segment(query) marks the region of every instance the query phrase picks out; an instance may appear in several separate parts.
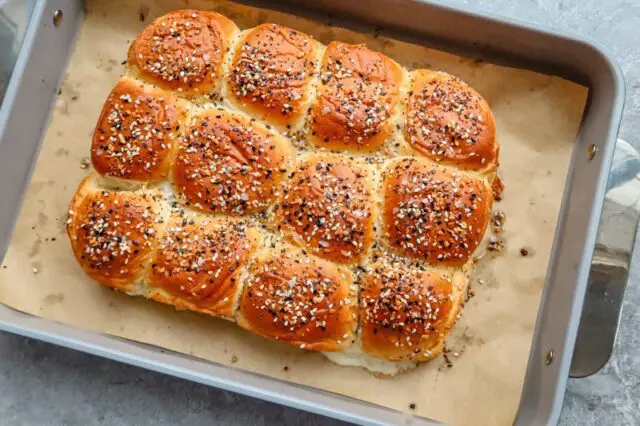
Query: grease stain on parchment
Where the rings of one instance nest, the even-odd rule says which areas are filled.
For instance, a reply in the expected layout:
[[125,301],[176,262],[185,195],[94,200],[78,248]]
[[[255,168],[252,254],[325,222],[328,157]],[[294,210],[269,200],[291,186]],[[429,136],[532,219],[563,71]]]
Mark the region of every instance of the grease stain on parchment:
[[63,293],[51,293],[53,294],[49,294],[43,298],[43,304],[46,306],[51,306],[63,302],[65,297]]

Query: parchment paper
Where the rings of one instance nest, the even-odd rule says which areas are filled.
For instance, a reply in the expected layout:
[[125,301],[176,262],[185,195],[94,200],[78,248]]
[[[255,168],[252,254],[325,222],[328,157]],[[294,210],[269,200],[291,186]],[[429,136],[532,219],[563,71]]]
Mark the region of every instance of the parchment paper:
[[[418,46],[350,31],[279,13],[220,1],[119,1],[86,1],[86,15],[22,210],[11,244],[0,273],[0,301],[19,310],[72,325],[163,347],[231,366],[338,393],[453,424],[504,425],[513,422],[519,399],[570,155],[586,99],[587,89],[559,78],[473,61]],[[482,261],[472,285],[476,295],[468,303],[449,343],[452,368],[446,368],[443,357],[392,379],[379,379],[358,368],[334,366],[320,354],[309,353],[251,335],[233,324],[116,293],[97,285],[85,276],[74,259],[64,229],[66,208],[81,178],[90,170],[80,166],[89,156],[91,134],[104,100],[120,75],[129,44],[151,20],[172,9],[190,8],[219,10],[244,29],[265,22],[281,23],[309,33],[326,44],[333,39],[349,42],[364,42],[408,67],[441,69],[464,78],[486,98],[495,114],[501,147],[500,175],[506,184],[505,199],[494,206],[507,214],[503,232],[507,249],[493,261]],[[520,252],[524,246],[530,253],[524,258]]]

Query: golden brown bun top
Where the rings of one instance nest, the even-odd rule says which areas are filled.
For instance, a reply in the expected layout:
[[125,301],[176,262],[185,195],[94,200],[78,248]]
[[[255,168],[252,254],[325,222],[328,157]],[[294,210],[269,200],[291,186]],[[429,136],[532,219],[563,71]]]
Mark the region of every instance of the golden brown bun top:
[[345,149],[357,151],[368,151],[378,148],[384,141],[389,132],[388,119],[399,101],[400,87],[404,77],[404,70],[391,59],[380,53],[369,50],[363,45],[354,45],[338,42],[331,42],[328,46],[323,60],[320,85],[318,91],[318,97],[312,107],[310,128],[312,139],[318,146],[334,149]]
[[490,215],[492,203],[492,195],[489,187],[484,181],[470,177],[434,164],[426,160],[410,158],[395,162],[385,172],[385,180],[384,233],[392,247],[404,254],[431,263],[440,263],[451,266],[459,266],[467,262],[483,237]]
[[191,296],[197,299],[207,299],[218,285],[226,281],[239,267],[245,263],[249,254],[256,244],[255,234],[242,223],[218,220],[204,217],[192,218],[174,217],[168,224],[167,230],[160,242],[158,252],[154,259],[151,275],[153,281],[172,293]]
[[239,286],[237,275],[257,246],[257,236],[256,231],[239,222],[212,218],[200,215],[194,216],[176,215],[168,222],[166,230],[159,243],[149,274],[149,283],[150,287],[163,289],[171,295],[187,300],[199,307],[206,309],[226,308],[229,312]]
[[162,218],[160,214],[160,196],[153,193],[118,192],[102,191],[96,187],[93,176],[88,176],[82,183],[69,208],[67,224],[67,230],[76,257],[81,265],[90,276],[106,285],[127,290],[133,285],[133,281],[139,277],[148,263],[151,254],[155,246],[157,234],[162,224]]
[[217,109],[209,109],[193,117],[184,132],[173,168],[173,180],[178,191],[183,194],[190,205],[204,211],[237,215],[248,214],[263,210],[273,202],[282,180],[286,173],[286,163],[290,155],[290,147],[285,139],[252,120]]
[[432,350],[442,343],[445,331],[454,323],[450,315],[453,308],[452,297],[452,282],[450,276],[434,271],[418,271],[403,267],[391,267],[377,263],[365,278],[360,295],[360,321],[363,350],[370,354],[394,360],[411,359],[430,359]]
[[323,258],[341,263],[357,263],[371,246],[374,237],[371,186],[365,171],[351,160],[340,156],[324,155],[316,155],[300,162],[289,178],[278,204],[276,219],[279,227],[290,240],[312,250],[313,253]]
[[405,137],[413,148],[435,160],[456,165],[463,168],[478,170],[497,166],[499,149],[493,115],[486,101],[473,89],[458,78],[447,73],[424,70],[417,70],[412,73],[413,80],[406,115]]
[[184,110],[170,93],[151,87],[124,76],[113,89],[104,105],[93,134],[91,157],[94,168],[101,174],[107,176],[149,182],[159,180],[166,177],[170,159],[176,140],[181,121],[184,117]]
[[353,337],[357,322],[354,309],[357,302],[351,290],[352,279],[349,273],[328,262],[302,254],[289,248],[275,248],[272,253],[251,268],[240,304],[239,321],[241,326],[263,336],[273,338],[313,350],[337,350],[348,345]]
[[164,88],[178,91],[188,95],[207,95],[218,88],[224,55],[229,46],[230,39],[237,30],[236,24],[218,13],[190,10],[182,10],[169,13],[160,17],[147,26],[131,45],[128,55],[128,65],[144,79]]
[[308,96],[309,84],[316,68],[316,43],[310,36],[284,26],[273,24],[263,24],[247,31],[236,47],[228,81],[230,93],[241,105],[248,104],[247,110],[256,113],[269,122],[282,126],[290,125],[304,113],[306,108],[304,101]]

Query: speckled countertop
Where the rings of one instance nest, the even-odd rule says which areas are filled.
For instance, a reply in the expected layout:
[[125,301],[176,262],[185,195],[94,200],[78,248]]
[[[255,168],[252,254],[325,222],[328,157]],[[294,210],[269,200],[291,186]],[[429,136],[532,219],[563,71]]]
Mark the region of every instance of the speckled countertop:
[[[318,425],[341,424],[334,420],[173,378],[28,339],[0,333],[0,425],[134,425],[177,424],[200,425],[223,424],[227,425],[264,424]],[[598,41],[618,60],[624,71],[627,85],[626,103],[620,136],[640,151],[640,2],[633,0],[483,0],[456,1],[446,0],[450,4],[466,5],[479,9],[584,35]],[[640,333],[635,332],[640,326],[640,253],[636,250],[626,295],[621,329],[613,357],[604,369],[590,378],[569,381],[561,418],[562,425],[640,425]]]

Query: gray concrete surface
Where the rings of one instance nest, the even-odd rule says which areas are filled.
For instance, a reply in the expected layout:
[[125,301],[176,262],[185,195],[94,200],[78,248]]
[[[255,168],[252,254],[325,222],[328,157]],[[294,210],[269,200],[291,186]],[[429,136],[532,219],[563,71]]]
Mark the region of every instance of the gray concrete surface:
[[[254,424],[259,425],[321,425],[340,424],[333,420],[172,378],[19,337],[0,333],[0,425],[145,425],[170,424],[207,425],[215,424],[236,425]],[[639,149],[640,81],[640,2],[632,0],[538,0],[448,1],[453,4],[460,4],[585,35],[601,43],[618,59],[624,71],[627,83],[627,101],[620,136]],[[640,425],[640,335],[636,331],[640,326],[640,267],[640,256],[636,251],[630,284],[626,294],[622,326],[613,359],[600,373],[587,379],[571,380],[567,390],[561,420],[562,425]]]

